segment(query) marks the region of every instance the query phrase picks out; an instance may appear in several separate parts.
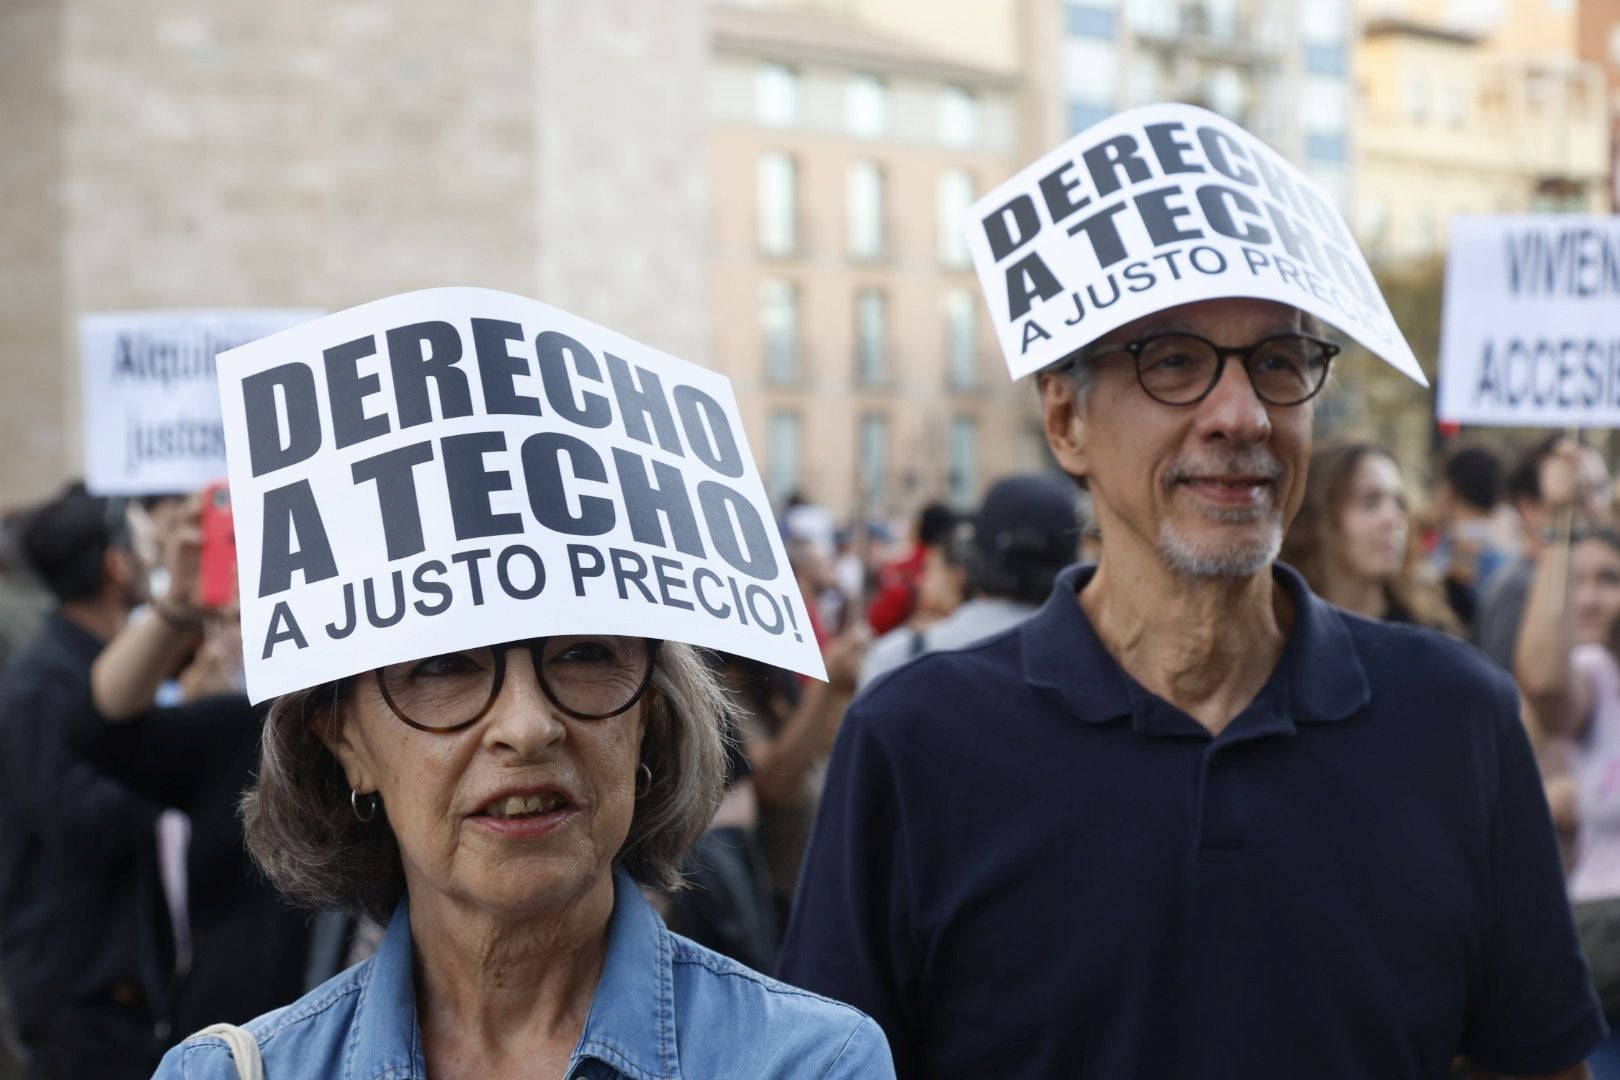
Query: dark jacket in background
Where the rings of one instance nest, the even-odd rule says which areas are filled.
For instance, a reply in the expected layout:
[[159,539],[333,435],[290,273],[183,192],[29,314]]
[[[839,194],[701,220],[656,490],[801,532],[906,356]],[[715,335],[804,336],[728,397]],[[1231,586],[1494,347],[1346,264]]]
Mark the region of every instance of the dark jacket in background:
[[189,918],[192,941],[191,968],[174,990],[173,1019],[176,1040],[215,1022],[241,1023],[298,999],[304,992],[311,937],[310,916],[287,905],[246,853],[237,806],[257,767],[263,712],[239,695],[220,695],[173,707],[157,707],[125,723],[107,724],[92,708],[77,714],[72,735],[74,744],[105,772],[163,806],[182,810],[190,816],[192,829],[187,861]]
[[145,1075],[157,1058],[156,1025],[166,1017],[166,988],[172,963],[168,917],[159,881],[154,825],[158,807],[100,772],[69,746],[68,725],[74,713],[89,709],[89,670],[103,643],[59,613],[54,613],[32,646],[14,659],[0,692],[0,960],[22,1042],[40,1059],[66,1053],[104,1077],[113,1062],[125,1062],[129,1075]]

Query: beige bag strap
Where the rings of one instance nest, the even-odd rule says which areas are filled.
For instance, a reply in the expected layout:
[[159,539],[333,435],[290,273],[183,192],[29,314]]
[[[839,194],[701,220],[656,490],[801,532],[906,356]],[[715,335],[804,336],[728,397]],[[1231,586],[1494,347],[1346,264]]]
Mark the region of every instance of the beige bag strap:
[[191,1038],[214,1036],[225,1042],[232,1055],[239,1080],[266,1080],[259,1046],[253,1035],[242,1027],[221,1023],[212,1025],[197,1032]]

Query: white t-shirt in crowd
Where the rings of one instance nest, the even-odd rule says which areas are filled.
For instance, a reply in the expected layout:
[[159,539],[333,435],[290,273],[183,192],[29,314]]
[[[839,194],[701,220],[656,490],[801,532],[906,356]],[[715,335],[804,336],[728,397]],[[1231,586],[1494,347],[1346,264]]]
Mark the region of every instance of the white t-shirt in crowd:
[[1589,679],[1594,690],[1593,708],[1577,773],[1579,827],[1574,868],[1569,881],[1570,900],[1577,902],[1620,897],[1620,666],[1607,648],[1596,644],[1576,646],[1571,659],[1577,673]]

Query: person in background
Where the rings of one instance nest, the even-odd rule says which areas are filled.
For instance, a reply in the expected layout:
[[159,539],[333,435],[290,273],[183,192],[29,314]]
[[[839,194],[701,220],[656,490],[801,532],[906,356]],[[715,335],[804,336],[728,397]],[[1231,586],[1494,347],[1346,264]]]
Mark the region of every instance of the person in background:
[[746,692],[746,673],[755,662],[736,655],[703,650],[705,662],[722,687],[733,697],[729,737],[726,741],[727,787],[719,809],[682,867],[690,886],[664,898],[661,912],[672,930],[758,971],[774,967],[781,926],[760,835],[760,808],[752,777],[752,765],[742,750],[736,717],[742,706],[734,700]]
[[879,573],[876,591],[867,609],[866,618],[873,634],[880,637],[902,626],[913,616],[917,606],[919,582],[931,552],[937,558],[942,555],[956,524],[956,514],[943,503],[930,503],[921,509],[915,523],[913,548],[904,557],[884,567]]
[[[311,962],[311,917],[286,905],[247,857],[237,805],[256,771],[263,710],[252,707],[239,688],[242,653],[235,608],[215,611],[198,607],[199,542],[198,503],[193,498],[152,519],[153,542],[168,586],[156,614],[127,624],[99,654],[91,671],[91,707],[75,714],[70,724],[74,744],[98,769],[162,806],[186,812],[191,826],[186,862],[189,967],[173,990],[173,1030],[182,1037],[213,1022],[241,1023],[290,1000],[337,971],[337,955]],[[156,701],[169,673],[178,671],[184,703],[161,707]]]
[[1441,533],[1431,561],[1441,575],[1448,603],[1459,621],[1466,626],[1471,624],[1482,592],[1488,588],[1498,571],[1511,562],[1517,538],[1504,536],[1497,510],[1501,500],[1502,468],[1499,456],[1484,446],[1464,446],[1446,454],[1435,489],[1434,510]]
[[855,688],[855,679],[867,647],[859,627],[836,637],[823,650],[829,682],[806,680],[744,657],[728,657],[717,672],[723,685],[730,691],[737,737],[751,766],[751,777],[759,805],[759,836],[773,898],[778,936],[784,925],[824,785],[826,762]]
[[952,531],[947,542],[930,551],[919,592],[919,603],[942,608],[953,599],[962,598],[942,617],[918,627],[903,626],[873,643],[861,668],[860,688],[924,652],[961,648],[1006,630],[1028,618],[1048,595],[1059,572],[1077,558],[1080,532],[1075,485],[1050,473],[1005,478],[991,488],[977,514]]
[[[1520,556],[1497,572],[1489,586],[1480,593],[1470,637],[1483,652],[1505,670],[1512,671],[1519,629],[1536,563],[1553,525],[1541,499],[1541,474],[1548,459],[1563,437],[1552,434],[1522,452],[1505,480],[1505,497],[1523,525],[1524,545]],[[1583,527],[1590,524],[1589,515],[1578,509],[1595,501],[1584,494],[1576,500],[1578,524]]]
[[11,658],[19,654],[38,634],[55,603],[49,591],[38,580],[23,555],[22,542],[28,516],[25,511],[11,511],[0,518],[0,680]]
[[[1515,653],[1515,676],[1547,733],[1572,740],[1578,749],[1573,775],[1548,784],[1555,816],[1575,828],[1575,847],[1568,888],[1594,980],[1613,1031],[1620,1016],[1620,534],[1603,529],[1560,536],[1542,547],[1533,576]],[[1573,517],[1582,481],[1582,456],[1578,447],[1561,442],[1546,460],[1541,477],[1542,502],[1553,519]],[[1620,1078],[1620,1034],[1612,1033],[1590,1061],[1598,1080]]]
[[1449,608],[1439,583],[1428,576],[1411,525],[1406,489],[1397,463],[1387,451],[1371,442],[1351,441],[1325,444],[1312,454],[1303,502],[1284,539],[1280,559],[1300,572],[1314,592],[1329,603],[1368,618],[1422,625],[1460,636],[1462,627]]
[[[168,1033],[167,989],[173,962],[168,916],[159,879],[155,825],[158,808],[125,785],[104,775],[69,744],[69,719],[89,704],[91,667],[106,641],[118,635],[144,593],[145,573],[130,549],[122,507],[74,485],[32,515],[24,536],[24,555],[60,604],[32,645],[16,658],[0,691],[0,958],[23,1046],[32,1059],[31,1077],[146,1077]],[[155,603],[158,618],[175,614]]]

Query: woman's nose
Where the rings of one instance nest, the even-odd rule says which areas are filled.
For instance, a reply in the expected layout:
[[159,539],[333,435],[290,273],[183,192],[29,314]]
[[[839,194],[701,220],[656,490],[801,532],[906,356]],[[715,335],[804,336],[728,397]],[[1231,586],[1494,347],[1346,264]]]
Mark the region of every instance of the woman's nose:
[[531,656],[526,649],[513,649],[508,652],[505,674],[499,694],[490,709],[485,730],[486,744],[507,747],[526,757],[541,755],[565,737],[567,729],[558,713],[541,689]]

